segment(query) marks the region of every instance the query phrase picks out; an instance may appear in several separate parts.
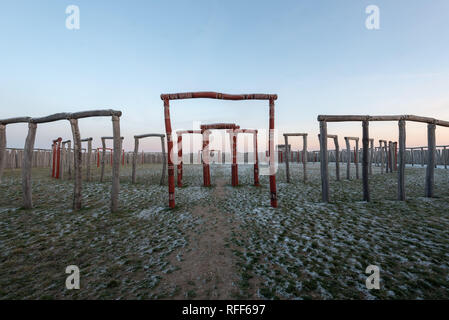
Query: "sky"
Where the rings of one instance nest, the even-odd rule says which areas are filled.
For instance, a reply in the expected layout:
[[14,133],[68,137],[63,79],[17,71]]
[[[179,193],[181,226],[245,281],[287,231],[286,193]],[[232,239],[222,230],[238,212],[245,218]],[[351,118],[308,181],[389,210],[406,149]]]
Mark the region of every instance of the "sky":
[[[23,116],[45,116],[53,113],[108,108],[122,110],[121,126],[125,150],[133,150],[133,135],[149,133],[165,133],[161,93],[196,91],[215,91],[227,93],[278,93],[275,119],[279,143],[284,132],[308,132],[310,149],[318,149],[318,114],[413,114],[449,120],[449,1],[445,0],[369,0],[238,1],[230,0],[141,1],[71,0],[1,0],[0,8],[0,118]],[[266,101],[227,101],[201,100],[172,101],[171,113],[173,130],[196,128],[201,123],[226,122],[237,123],[243,128],[268,129],[268,105]],[[72,139],[69,121],[38,125],[35,147],[49,148],[54,138]],[[80,120],[81,137],[94,137],[94,147],[100,146],[100,136],[111,136],[112,128],[110,118]],[[397,123],[370,123],[370,136],[376,139],[397,140]],[[342,146],[344,136],[361,136],[361,123],[331,123],[328,128],[329,134],[338,134]],[[23,148],[27,130],[26,123],[7,126],[8,147]],[[426,124],[407,124],[407,146],[426,145]],[[66,29],[66,7],[75,4],[80,10],[80,30]],[[368,30],[365,25],[368,14],[364,11],[369,4],[379,6],[380,30]],[[160,142],[156,139],[141,140],[141,151],[160,151]],[[449,128],[438,127],[436,144],[449,144]],[[302,148],[299,139],[290,139],[294,149]],[[220,135],[215,134],[215,148],[221,148]],[[263,149],[266,136],[261,134],[260,143]],[[200,148],[200,141],[197,137],[193,147]]]

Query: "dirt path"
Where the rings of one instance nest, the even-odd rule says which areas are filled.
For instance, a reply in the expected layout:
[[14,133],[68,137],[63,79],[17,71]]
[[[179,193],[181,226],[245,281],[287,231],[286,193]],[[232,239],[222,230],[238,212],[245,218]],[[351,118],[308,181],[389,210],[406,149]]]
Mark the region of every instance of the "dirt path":
[[[221,212],[220,208],[214,205],[208,206],[200,205],[192,208],[192,214],[200,218],[203,221],[198,230],[193,230],[189,235],[189,246],[182,252],[182,260],[178,261],[176,257],[172,257],[171,262],[180,268],[169,275],[164,275],[160,285],[171,289],[171,291],[176,293],[171,298],[183,299],[187,298],[202,299],[230,299],[237,290],[236,284],[238,280],[236,276],[237,272],[234,268],[235,257],[229,248],[226,241],[231,236],[231,229],[228,219],[229,215],[225,212]],[[224,198],[226,194],[225,185],[227,180],[217,177],[213,195],[218,200]]]

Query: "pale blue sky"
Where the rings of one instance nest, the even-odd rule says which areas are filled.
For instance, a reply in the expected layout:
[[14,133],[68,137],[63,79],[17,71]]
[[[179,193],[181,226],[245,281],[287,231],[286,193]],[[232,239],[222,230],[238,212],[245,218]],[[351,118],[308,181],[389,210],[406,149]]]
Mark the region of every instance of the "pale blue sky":
[[[3,0],[0,5],[0,94],[1,118],[17,116],[41,116],[63,111],[68,112],[99,108],[115,108],[123,111],[122,126],[126,149],[132,149],[132,135],[153,132],[164,132],[161,93],[192,91],[219,91],[229,93],[278,93],[276,125],[280,132],[309,132],[311,149],[318,147],[317,114],[393,114],[408,113],[449,119],[449,0],[418,1],[342,0],[265,1],[201,0],[182,1],[30,0]],[[228,102],[208,100],[174,101],[172,109],[174,129],[191,128],[193,122],[236,122],[246,128],[266,128],[268,124],[268,108],[265,102]],[[62,122],[38,127],[36,147],[49,147],[54,137],[71,138],[69,124]],[[97,146],[100,135],[111,135],[110,119],[97,119],[81,121],[82,136],[93,136]],[[380,7],[380,30],[366,30],[365,25],[365,7],[371,3]],[[8,125],[8,147],[23,147],[26,131],[26,125]],[[80,8],[80,30],[68,30],[65,26],[65,8],[72,3]],[[408,146],[425,144],[425,125],[409,125]],[[372,135],[377,139],[396,135],[396,124],[372,124]],[[342,135],[360,135],[361,129],[358,124],[341,125],[331,124],[328,131]],[[449,144],[449,130],[438,129],[437,144]],[[159,150],[159,142],[148,140],[141,145],[147,150]]]

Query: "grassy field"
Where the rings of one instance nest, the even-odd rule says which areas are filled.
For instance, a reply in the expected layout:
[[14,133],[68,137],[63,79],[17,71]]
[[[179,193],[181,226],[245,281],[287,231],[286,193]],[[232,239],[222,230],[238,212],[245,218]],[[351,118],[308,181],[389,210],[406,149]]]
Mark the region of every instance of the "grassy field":
[[[184,172],[185,187],[176,190],[177,207],[173,210],[167,210],[168,195],[167,186],[159,186],[161,166],[153,165],[138,168],[138,184],[132,185],[130,168],[126,167],[121,172],[120,211],[113,214],[109,213],[110,195],[110,167],[105,182],[99,183],[99,170],[94,169],[92,181],[83,183],[83,209],[78,212],[71,211],[73,186],[72,180],[55,180],[50,178],[48,169],[33,170],[33,210],[21,210],[20,171],[6,171],[0,187],[0,299],[223,299],[227,298],[268,299],[449,299],[449,171],[436,168],[435,184],[436,198],[423,198],[425,167],[406,168],[407,202],[396,202],[397,174],[381,174],[376,166],[370,183],[372,203],[363,202],[361,180],[335,182],[331,165],[331,204],[321,204],[319,165],[310,164],[309,180],[305,185],[301,179],[302,167],[294,164],[292,183],[286,184],[283,165],[278,172],[279,209],[270,208],[268,178],[261,177],[261,187],[252,186],[252,166],[239,166],[240,187],[231,188],[230,166],[212,165],[212,188],[202,188],[202,168],[198,165],[186,165]],[[81,290],[65,289],[65,267],[76,264],[80,269]],[[367,265],[380,266],[380,290],[368,290],[365,285]]]

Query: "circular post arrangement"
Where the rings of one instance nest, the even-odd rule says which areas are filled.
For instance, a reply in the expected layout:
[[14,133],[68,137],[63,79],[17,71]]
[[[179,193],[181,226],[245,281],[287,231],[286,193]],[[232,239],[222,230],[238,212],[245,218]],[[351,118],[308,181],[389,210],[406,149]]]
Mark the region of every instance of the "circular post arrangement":
[[273,94],[246,94],[234,95],[215,92],[188,92],[186,93],[164,94],[161,95],[161,99],[164,103],[164,113],[168,152],[168,167],[169,207],[174,209],[175,205],[174,170],[172,155],[173,146],[171,122],[170,119],[170,107],[169,100],[206,98],[211,99],[231,100],[235,101],[242,100],[269,100],[269,126],[270,132],[269,139],[270,171],[270,198],[272,207],[277,207],[276,182],[275,173],[276,173],[274,149],[274,102],[277,98],[277,95]]

